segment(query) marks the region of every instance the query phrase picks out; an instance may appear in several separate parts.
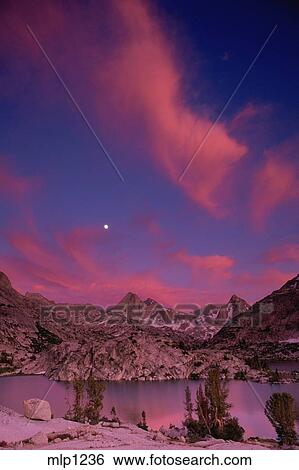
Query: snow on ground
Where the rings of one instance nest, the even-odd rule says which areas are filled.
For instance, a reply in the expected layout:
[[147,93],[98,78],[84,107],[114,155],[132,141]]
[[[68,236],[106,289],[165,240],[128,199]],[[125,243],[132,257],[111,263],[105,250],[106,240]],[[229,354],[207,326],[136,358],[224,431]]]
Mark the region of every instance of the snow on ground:
[[11,410],[1,407],[0,412],[0,440],[9,443],[17,442],[23,440],[28,439],[38,432],[49,433],[53,431],[62,431],[68,428],[77,428],[81,424],[73,422],[64,420],[66,419],[60,418],[54,419],[50,421],[38,421],[30,420]]

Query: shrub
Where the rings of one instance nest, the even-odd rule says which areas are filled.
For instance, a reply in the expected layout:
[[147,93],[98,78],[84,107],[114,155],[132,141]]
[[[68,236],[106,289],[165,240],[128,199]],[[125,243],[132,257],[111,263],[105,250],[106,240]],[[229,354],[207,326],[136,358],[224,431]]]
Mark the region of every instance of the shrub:
[[36,322],[37,336],[37,338],[33,338],[31,341],[33,352],[36,353],[42,352],[43,350],[47,349],[49,345],[56,345],[61,344],[62,340],[57,336],[40,325],[40,323]]
[[222,429],[218,428],[214,432],[215,437],[221,438],[225,440],[240,441],[244,440],[243,439],[244,433],[245,432],[244,428],[240,425],[237,417],[230,417],[225,421],[223,426]]
[[3,367],[0,367],[0,374],[5,374],[13,372],[15,369],[15,367],[7,366]]
[[4,364],[8,366],[12,366],[13,364],[13,359],[12,355],[8,354],[8,353],[3,351],[0,355],[0,363]]
[[242,370],[235,372],[234,378],[235,380],[239,380],[246,381],[247,380],[247,376],[246,371]]
[[292,445],[295,444],[297,438],[295,429],[296,411],[295,402],[293,396],[287,393],[274,393],[266,403],[265,409],[265,413],[267,417],[275,429],[277,434],[278,440],[280,444]]
[[268,369],[268,367],[267,362],[261,359],[256,355],[254,355],[254,356],[245,360],[245,364],[249,366],[251,368],[259,370],[263,370]]
[[277,368],[275,371],[269,371],[269,380],[271,384],[275,383],[279,383],[281,379],[280,374]]
[[189,380],[199,380],[200,378],[200,374],[196,372],[191,372],[189,375]]
[[120,423],[120,419],[117,416],[116,410],[115,406],[113,406],[110,413],[111,417],[111,421],[113,422],[117,422]]
[[202,424],[203,423],[198,421],[198,420],[193,419],[183,422],[184,426],[186,426],[187,430],[187,437],[190,443],[195,442],[207,436],[207,430],[206,426]]

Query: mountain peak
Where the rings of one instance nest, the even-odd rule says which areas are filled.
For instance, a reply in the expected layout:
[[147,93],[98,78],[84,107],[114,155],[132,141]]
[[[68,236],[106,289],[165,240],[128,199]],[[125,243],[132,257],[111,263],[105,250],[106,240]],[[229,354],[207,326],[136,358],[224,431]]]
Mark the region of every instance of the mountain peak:
[[38,293],[32,292],[26,292],[24,297],[30,301],[31,301],[43,304],[54,304],[54,301],[49,300],[42,295]]
[[137,305],[143,303],[139,296],[137,294],[130,292],[128,292],[123,298],[120,302],[120,304],[125,305]]
[[279,289],[276,292],[282,291],[290,289],[299,289],[299,274],[296,275],[296,276],[289,280]]
[[0,271],[0,288],[12,288],[11,283],[9,279],[6,274]]
[[247,303],[244,299],[235,294],[233,294],[230,299],[228,303]]
[[151,298],[147,298],[144,302],[147,306],[158,305],[158,302]]

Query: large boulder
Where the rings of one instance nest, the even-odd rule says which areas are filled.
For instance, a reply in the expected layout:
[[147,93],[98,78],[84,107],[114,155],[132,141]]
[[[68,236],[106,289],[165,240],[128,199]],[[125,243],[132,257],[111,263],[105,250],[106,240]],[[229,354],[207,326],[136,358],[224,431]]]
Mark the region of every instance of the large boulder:
[[30,419],[38,420],[47,421],[51,420],[52,413],[51,412],[51,408],[49,402],[41,399],[34,398],[32,399],[24,400],[23,404],[24,416]]

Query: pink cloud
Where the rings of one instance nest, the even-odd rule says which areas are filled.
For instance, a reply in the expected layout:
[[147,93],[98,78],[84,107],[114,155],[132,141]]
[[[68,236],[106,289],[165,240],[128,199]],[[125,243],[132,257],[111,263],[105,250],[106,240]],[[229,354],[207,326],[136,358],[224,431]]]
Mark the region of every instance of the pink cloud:
[[22,271],[31,274],[32,278],[45,281],[54,286],[73,291],[78,291],[81,287],[79,277],[70,269],[69,273],[65,260],[58,252],[47,247],[45,243],[40,240],[38,236],[27,233],[16,232],[9,235],[9,240],[17,255],[11,259],[13,265],[19,266]]
[[294,277],[297,273],[293,271],[282,271],[278,269],[266,269],[259,272],[254,273],[246,272],[239,273],[234,280],[234,285],[238,292],[246,298],[248,299],[259,300],[265,296],[269,294],[274,290],[278,289],[285,283],[290,279]]
[[[12,233],[9,238],[13,250],[10,254],[0,255],[0,268],[9,275],[15,287],[22,291],[38,291],[45,296],[58,302],[84,303],[88,302],[105,305],[117,302],[129,291],[135,292],[142,298],[151,297],[166,305],[173,306],[179,303],[195,303],[202,305],[211,302],[226,302],[234,292],[252,302],[278,288],[297,273],[275,269],[267,269],[255,272],[234,271],[236,263],[233,258],[222,255],[212,255],[208,256],[192,255],[180,250],[171,255],[164,254],[164,262],[149,270],[140,271],[132,269],[131,265],[122,262],[114,263],[112,253],[105,255],[106,241],[99,235],[100,229],[93,227],[81,227],[56,237],[57,244],[50,247],[36,235],[20,233]],[[181,267],[187,267],[191,273],[191,280],[187,285],[178,280],[185,274]],[[286,257],[297,258],[297,246],[295,251],[286,250]],[[177,279],[168,281],[169,272],[177,274]],[[273,251],[269,259],[274,262],[278,259]]]
[[282,245],[273,247],[266,253],[265,258],[266,262],[270,263],[289,262],[287,261],[295,262],[299,263],[299,244],[297,243],[287,243]]
[[[116,134],[122,143],[130,142],[130,154],[141,135],[144,151],[139,152],[141,158],[150,155],[158,170],[193,201],[217,217],[227,213],[224,200],[229,176],[237,164],[246,154],[247,148],[229,135],[228,126],[218,122],[181,182],[177,180],[213,123],[207,114],[206,108],[194,110],[187,104],[184,94],[183,85],[188,72],[182,61],[183,54],[178,45],[173,45],[168,37],[166,28],[149,3],[141,0],[120,1],[114,0],[105,9],[100,9],[96,3],[91,3],[90,11],[86,6],[83,16],[79,5],[74,6],[71,13],[59,5],[47,4],[40,9],[26,3],[26,8],[21,5],[12,11],[8,9],[7,20],[16,39],[15,53],[32,62],[35,70],[40,70],[42,77],[46,76],[47,86],[53,77],[32,39],[24,28],[24,18],[27,19],[63,75],[70,78],[73,92],[84,97],[84,101],[96,107],[100,127],[105,133]],[[51,103],[57,103],[57,91],[55,87],[56,99],[51,99]],[[85,65],[78,69],[78,59]],[[101,37],[102,30],[106,32],[106,37]],[[51,92],[48,85],[47,96]]]
[[96,244],[102,247],[104,239],[105,233],[103,233],[103,229],[96,227],[78,227],[65,234],[57,234],[56,237],[57,241],[65,256],[67,256],[75,262],[79,268],[87,271],[91,273],[97,273],[100,260],[95,255],[93,251]]
[[227,278],[231,276],[231,269],[235,264],[235,260],[229,257],[222,255],[210,255],[206,256],[192,255],[188,254],[185,250],[181,250],[176,252],[173,256],[176,260],[188,267],[192,270],[195,276],[202,273],[202,272],[209,273],[213,275],[221,276],[223,278]]
[[[217,124],[194,161],[191,168],[180,183],[178,179],[185,166],[201,143],[212,122],[203,112],[195,112],[185,103],[182,84],[185,71],[178,62],[178,58],[162,27],[145,2],[134,0],[130,2],[117,2],[116,7],[125,32],[122,38],[122,44],[117,53],[107,60],[105,70],[100,69],[95,77],[96,86],[107,88],[107,95],[110,99],[110,109],[126,115],[126,119],[141,120],[146,131],[147,145],[153,156],[156,164],[175,185],[182,189],[189,198],[215,215],[223,215],[223,210],[218,192],[223,190],[222,185],[236,163],[245,156],[247,148],[231,137],[223,124]],[[99,107],[101,98],[99,93]]]
[[281,145],[272,150],[265,151],[265,161],[260,169],[256,173],[254,177],[251,199],[251,213],[253,221],[258,228],[262,228],[270,215],[274,212],[276,208],[299,197],[299,184],[298,165],[293,162],[294,157],[298,151],[298,137]]
[[0,193],[9,198],[17,201],[22,199],[25,196],[30,193],[32,189],[36,187],[37,182],[36,179],[25,177],[18,175],[4,162],[3,157],[0,160]]
[[268,104],[256,104],[249,101],[234,117],[228,127],[232,130],[237,130],[245,126],[250,122],[252,122],[253,118],[260,117],[264,117],[269,115],[272,110],[272,106]]
[[[143,298],[150,297],[168,305],[173,305],[178,302],[190,302],[196,300],[196,292],[192,287],[184,288],[178,286],[174,283],[164,282],[158,269],[140,272],[129,272],[127,266],[118,259],[118,263],[114,264],[110,254],[105,257],[105,243],[103,231],[94,227],[80,227],[56,238],[58,244],[51,248],[35,234],[15,232],[10,234],[9,241],[14,250],[14,254],[0,256],[1,268],[12,278],[14,285],[22,291],[36,291],[57,301],[109,304],[118,301],[129,291],[134,291]],[[102,256],[98,258],[93,248],[98,248]],[[24,280],[23,272],[27,272]]]

